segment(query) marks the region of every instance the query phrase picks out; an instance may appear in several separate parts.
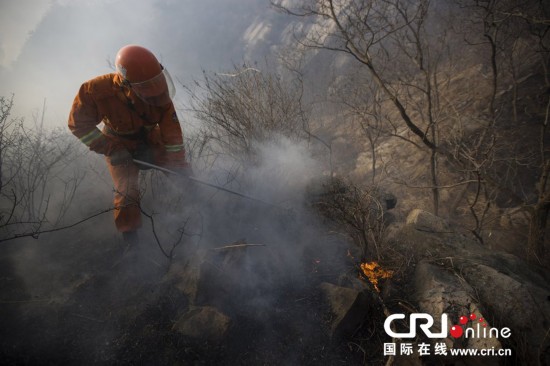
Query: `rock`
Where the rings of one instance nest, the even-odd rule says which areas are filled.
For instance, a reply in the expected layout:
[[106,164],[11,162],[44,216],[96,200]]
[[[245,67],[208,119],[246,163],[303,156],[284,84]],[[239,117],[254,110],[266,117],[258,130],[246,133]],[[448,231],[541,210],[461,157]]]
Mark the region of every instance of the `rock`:
[[[407,257],[412,256],[418,259],[427,258],[438,258],[459,256],[461,254],[468,256],[474,254],[484,254],[488,251],[481,246],[478,242],[467,236],[457,231],[450,231],[449,226],[444,219],[435,216],[425,211],[415,209],[409,214],[405,224],[396,223],[390,226],[387,231],[387,238],[397,250]],[[422,223],[430,220],[434,221],[431,223]]]
[[461,263],[460,270],[465,280],[469,282],[475,289],[480,301],[490,311],[492,316],[499,321],[501,327],[507,327],[512,329],[512,334],[520,337],[525,341],[524,350],[527,354],[531,364],[536,364],[537,360],[546,353],[546,360],[541,364],[550,364],[550,341],[548,337],[548,330],[550,326],[550,302],[548,298],[550,291],[548,285],[541,287],[536,282],[529,280],[529,275],[522,274],[522,270],[510,273],[510,269],[504,266],[504,261],[495,263],[493,260],[493,267],[473,261],[469,263]]
[[331,322],[331,338],[341,338],[352,333],[362,324],[367,313],[368,297],[364,292],[353,289],[337,286],[326,282],[320,285],[320,289],[322,290],[334,316]]
[[184,265],[173,265],[167,277],[169,280],[173,280],[175,287],[179,289],[182,293],[188,297],[190,303],[194,304],[199,291],[200,269],[200,261],[198,260],[192,260]]
[[[487,316],[481,312],[474,296],[473,288],[459,279],[453,271],[424,260],[417,265],[414,277],[414,284],[416,292],[416,298],[420,311],[431,314],[434,318],[434,331],[441,332],[441,315],[445,312],[448,316],[447,329],[458,323],[459,316],[466,316],[475,313],[479,319]],[[444,340],[448,348],[491,349],[501,349],[503,344],[496,338],[467,338],[463,337],[456,339],[449,336]],[[480,365],[499,365],[498,360],[484,360]],[[464,330],[477,324],[469,322]]]
[[338,283],[339,286],[342,287],[353,289],[360,292],[369,291],[370,287],[366,281],[359,278],[356,273],[350,274],[351,273],[346,273],[339,276]]
[[445,220],[426,211],[418,209],[415,209],[411,211],[406,220],[406,224],[412,225],[419,230],[435,232],[449,232],[450,230],[448,223]]
[[180,317],[176,323],[174,324],[172,329],[186,336],[202,340],[221,340],[226,334],[231,322],[230,318],[213,307],[207,306],[201,307],[191,307],[189,311]]
[[386,210],[390,210],[396,207],[397,203],[397,198],[394,194],[386,192],[380,194],[380,200],[384,205]]
[[525,210],[511,209],[503,209],[500,218],[499,225],[504,229],[511,230],[515,230],[528,227],[529,223],[529,213]]
[[[464,315],[469,312],[490,321],[487,327],[511,328],[511,339],[499,339],[508,347],[515,344],[524,364],[550,364],[550,340],[547,335],[550,324],[550,273],[543,268],[527,263],[514,255],[493,250],[480,244],[470,237],[456,232],[433,230],[449,227],[445,221],[430,214],[426,214],[415,209],[410,215],[406,225],[395,227],[390,236],[396,250],[406,257],[414,257],[417,261],[417,268],[411,285],[420,309],[429,313],[437,320],[442,312]],[[432,230],[417,229],[420,222],[422,228],[432,228]],[[480,343],[477,347],[485,347]]]
[[[184,263],[171,270],[167,278],[178,289],[187,296],[190,304],[196,306],[212,306],[227,314],[237,316],[244,312],[250,317],[263,318],[270,307],[269,304],[274,298],[271,294],[289,281],[296,274],[290,269],[299,264],[296,256],[291,257],[284,248],[272,248],[266,245],[256,244],[250,244],[240,241],[228,245],[201,251]],[[287,268],[283,272],[280,268]]]
[[[372,201],[371,210],[376,211],[380,210],[384,213],[396,207],[397,203],[397,197],[393,194],[383,190],[379,187],[357,185],[347,180],[336,177],[323,177],[310,182],[306,190],[308,202],[314,205],[330,203],[344,199],[351,203],[360,200],[367,202],[366,197],[372,197]],[[357,195],[358,191],[361,194]]]

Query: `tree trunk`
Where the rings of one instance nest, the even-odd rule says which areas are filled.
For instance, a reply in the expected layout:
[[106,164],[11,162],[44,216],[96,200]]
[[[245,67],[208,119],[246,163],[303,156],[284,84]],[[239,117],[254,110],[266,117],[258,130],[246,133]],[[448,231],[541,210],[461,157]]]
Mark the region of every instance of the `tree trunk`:
[[439,193],[438,180],[437,153],[435,149],[432,149],[431,153],[430,162],[430,167],[432,186],[432,191],[433,205],[434,215],[439,216]]
[[531,218],[529,227],[528,248],[528,255],[530,259],[540,262],[544,261],[545,253],[545,235],[548,217],[550,210],[550,202],[538,202],[533,211]]

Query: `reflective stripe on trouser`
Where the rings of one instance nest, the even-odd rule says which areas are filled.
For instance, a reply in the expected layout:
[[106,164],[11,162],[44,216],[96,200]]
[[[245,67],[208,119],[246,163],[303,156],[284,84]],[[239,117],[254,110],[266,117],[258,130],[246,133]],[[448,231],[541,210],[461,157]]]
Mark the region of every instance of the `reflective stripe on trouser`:
[[113,181],[115,190],[114,197],[114,218],[116,227],[119,232],[131,231],[137,229],[142,226],[141,217],[141,211],[139,207],[140,194],[138,185],[139,171],[138,167],[134,164],[115,166],[110,165],[108,158],[107,160]]

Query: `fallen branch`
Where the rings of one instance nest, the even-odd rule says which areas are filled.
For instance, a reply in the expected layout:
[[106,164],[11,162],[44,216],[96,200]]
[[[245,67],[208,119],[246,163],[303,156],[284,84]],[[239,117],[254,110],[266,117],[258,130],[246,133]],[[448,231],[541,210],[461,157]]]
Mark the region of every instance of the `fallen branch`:
[[91,321],[93,321],[99,323],[104,323],[105,321],[106,320],[97,319],[83,315],[74,313],[71,313],[71,315],[84,319]]
[[209,250],[219,250],[236,249],[246,247],[250,247],[267,246],[264,244],[232,244],[234,245],[229,245],[221,247],[212,248]]
[[[40,234],[50,233],[65,230],[74,227],[83,223],[89,220],[101,215],[114,210],[116,208],[109,208],[92,215],[68,225],[50,229],[37,229],[30,232],[18,234],[14,234],[10,237],[0,239],[0,242],[8,241],[25,237],[31,237],[37,240]],[[40,226],[42,223],[40,221]]]
[[30,303],[45,302],[49,302],[57,300],[56,298],[47,298],[45,299],[38,299],[18,300],[0,300],[0,304],[21,304]]

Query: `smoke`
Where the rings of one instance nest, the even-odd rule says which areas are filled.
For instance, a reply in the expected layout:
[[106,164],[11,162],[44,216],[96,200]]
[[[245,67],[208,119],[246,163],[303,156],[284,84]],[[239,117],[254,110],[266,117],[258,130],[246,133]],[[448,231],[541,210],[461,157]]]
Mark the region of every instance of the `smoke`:
[[307,186],[312,180],[322,174],[322,165],[312,157],[306,142],[291,140],[285,137],[281,137],[262,143],[256,147],[258,154],[258,165],[247,169],[247,180],[251,186],[251,193],[259,198],[279,204],[290,204],[294,206],[304,203],[303,200]]
[[[272,140],[254,143],[254,157],[217,159],[212,163],[197,162],[196,177],[254,198],[250,199],[202,185],[192,185],[189,181],[152,170],[142,172],[140,182],[142,192],[143,227],[140,231],[140,242],[130,257],[123,257],[124,244],[115,230],[111,212],[93,218],[68,230],[42,235],[36,240],[14,242],[10,258],[13,274],[22,280],[20,297],[12,300],[37,300],[37,303],[23,304],[11,313],[20,326],[35,331],[18,333],[19,347],[36,359],[51,354],[52,349],[72,360],[81,360],[86,353],[96,360],[117,360],[126,344],[142,334],[128,335],[130,327],[158,301],[164,298],[174,276],[188,280],[195,276],[196,298],[187,300],[194,304],[214,306],[234,319],[237,334],[251,325],[259,332],[257,348],[267,349],[283,335],[282,321],[300,326],[303,333],[319,331],[308,328],[301,317],[293,314],[295,301],[305,297],[306,290],[315,284],[324,273],[319,265],[332,269],[344,263],[339,260],[345,252],[340,240],[326,234],[324,226],[310,210],[306,199],[309,183],[323,174],[322,164],[312,157],[306,142],[273,135]],[[69,224],[111,206],[112,184],[102,157],[76,149],[70,159],[64,161],[46,190],[54,211],[66,207],[65,196],[58,188],[60,183],[76,176],[82,177],[62,223]],[[186,310],[184,304],[167,315],[173,321]],[[44,145],[63,144],[63,139],[50,138]],[[71,337],[72,351],[67,351],[67,337]],[[51,328],[48,333],[41,332],[45,327]],[[170,275],[165,274],[170,263]]]
[[[325,232],[317,217],[309,210],[305,197],[310,183],[322,175],[321,164],[312,157],[306,143],[295,141],[281,137],[255,144],[257,155],[236,169],[231,159],[220,160],[207,171],[197,172],[200,179],[211,182],[226,182],[224,188],[245,194],[251,199],[199,185],[194,193],[194,203],[185,205],[185,197],[179,199],[170,194],[166,201],[177,204],[171,207],[172,212],[158,216],[159,226],[183,229],[185,225],[185,232],[197,234],[181,246],[181,258],[201,262],[192,264],[198,268],[210,268],[220,276],[209,274],[207,297],[216,302],[214,288],[235,287],[232,296],[221,290],[219,296],[225,299],[226,305],[238,300],[241,306],[245,303],[251,312],[261,314],[278,299],[280,289],[291,284],[302,286],[315,258],[324,256],[326,252],[334,249],[333,243],[328,244]],[[184,187],[180,192],[184,196],[188,192]],[[234,244],[241,247],[223,249]],[[162,230],[165,234],[170,230]]]
[[32,110],[41,106],[47,100],[49,125],[63,126],[73,98],[82,82],[95,76],[111,72],[108,61],[112,61],[119,48],[130,43],[140,44],[151,49],[177,80],[186,80],[192,75],[200,74],[201,69],[219,69],[240,61],[247,42],[255,40],[241,38],[257,15],[263,16],[268,11],[265,0],[244,0],[228,2],[208,0],[199,2],[162,0],[152,1],[105,0],[101,1],[79,0],[34,1],[24,0],[9,0],[0,2],[0,95],[8,96],[14,93],[17,101],[16,110],[19,115],[30,119]]
[[51,7],[51,2],[36,2],[25,0],[17,1],[5,1],[1,3],[0,22],[0,68],[4,67],[8,68],[17,60],[26,42],[37,26],[47,13]]

